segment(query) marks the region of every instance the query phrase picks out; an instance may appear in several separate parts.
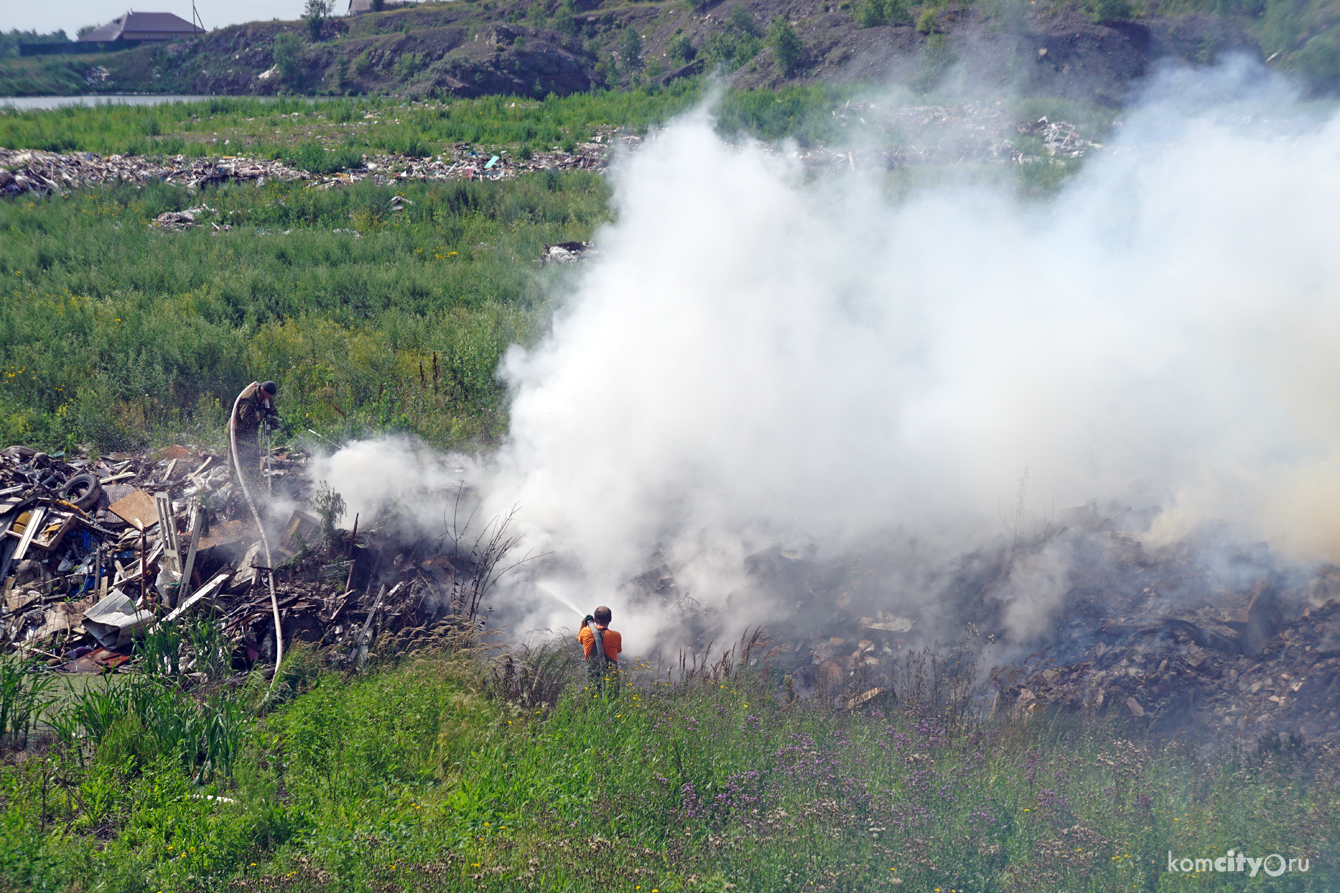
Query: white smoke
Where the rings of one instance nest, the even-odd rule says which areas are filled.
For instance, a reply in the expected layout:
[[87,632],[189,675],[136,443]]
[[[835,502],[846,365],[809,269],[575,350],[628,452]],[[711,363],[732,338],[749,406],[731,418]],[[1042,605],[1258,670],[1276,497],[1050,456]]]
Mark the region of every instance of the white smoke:
[[[1241,63],[1214,72],[1168,74],[1118,128],[1113,142],[1051,201],[1023,202],[1008,186],[944,185],[894,199],[874,172],[809,178],[788,153],[722,139],[701,110],[671,124],[625,160],[614,175],[617,221],[596,234],[601,251],[542,344],[509,353],[501,373],[512,391],[511,430],[488,488],[487,515],[519,507],[518,523],[532,548],[562,556],[568,572],[548,584],[580,606],[610,603],[630,648],[674,634],[663,618],[622,614],[617,588],[661,551],[683,590],[724,611],[735,630],[773,610],[750,590],[744,558],[764,546],[817,544],[833,552],[885,535],[915,541],[922,554],[953,554],[1002,534],[1001,505],[1013,500],[1026,468],[1030,495],[1057,510],[1097,499],[1158,508],[1149,541],[1171,542],[1214,520],[1307,560],[1340,558],[1340,224],[1340,122],[1305,119],[1277,83]],[[1012,577],[1020,588],[1007,622],[1021,639],[1045,626],[1065,577],[1053,555]],[[553,599],[528,618],[533,626],[572,624],[571,611]]]

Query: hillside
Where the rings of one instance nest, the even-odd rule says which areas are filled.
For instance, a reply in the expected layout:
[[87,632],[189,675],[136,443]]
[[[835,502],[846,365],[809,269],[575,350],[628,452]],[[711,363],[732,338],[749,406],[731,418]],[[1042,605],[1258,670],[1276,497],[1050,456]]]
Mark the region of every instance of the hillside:
[[507,94],[539,97],[600,89],[659,85],[708,71],[721,71],[730,87],[749,88],[818,83],[899,82],[923,92],[945,82],[1009,92],[1121,104],[1131,83],[1167,57],[1199,66],[1240,51],[1308,79],[1323,91],[1340,83],[1340,55],[1332,29],[1337,19],[1325,7],[1269,2],[1216,7],[1200,2],[1130,4],[1127,0],[1022,3],[1011,0],[910,5],[900,0],[739,0],[622,3],[593,0],[437,2],[314,21],[252,23],[220,29],[195,42],[98,56],[6,60],[0,82],[10,92],[169,92],[242,95],[393,95],[411,98]]

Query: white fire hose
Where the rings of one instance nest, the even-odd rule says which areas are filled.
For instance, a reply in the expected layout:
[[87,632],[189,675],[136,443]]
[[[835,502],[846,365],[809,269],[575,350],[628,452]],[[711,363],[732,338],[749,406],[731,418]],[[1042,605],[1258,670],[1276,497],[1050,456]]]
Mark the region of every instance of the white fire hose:
[[[244,388],[235,400],[230,417],[228,426],[231,461],[237,473],[238,481],[249,508],[256,522],[265,554],[266,568],[275,627],[276,646],[275,671],[271,680],[271,689],[279,677],[279,668],[282,661],[283,647],[281,621],[273,577],[273,564],[270,547],[264,525],[246,484],[246,475],[242,470],[237,446],[235,430],[236,413],[243,394],[248,388]],[[259,382],[253,382],[251,386],[259,387]]]

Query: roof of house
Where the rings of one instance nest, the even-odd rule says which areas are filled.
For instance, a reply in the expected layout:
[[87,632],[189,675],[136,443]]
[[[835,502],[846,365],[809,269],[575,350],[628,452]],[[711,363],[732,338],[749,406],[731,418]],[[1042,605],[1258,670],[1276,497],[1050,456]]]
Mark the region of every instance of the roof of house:
[[144,13],[128,12],[108,24],[100,27],[80,38],[83,41],[114,41],[119,39],[132,40],[140,39],[138,35],[147,34],[176,33],[183,34],[206,33],[202,29],[172,13],[158,12]]
[[353,14],[371,11],[372,7],[372,0],[350,0],[349,5],[348,14]]

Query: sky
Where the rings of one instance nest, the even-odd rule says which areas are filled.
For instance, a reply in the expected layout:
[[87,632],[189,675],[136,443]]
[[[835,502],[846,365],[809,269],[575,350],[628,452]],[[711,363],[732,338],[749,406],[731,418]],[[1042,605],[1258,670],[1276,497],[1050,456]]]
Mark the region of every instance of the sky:
[[[62,29],[72,38],[80,28],[86,25],[100,26],[111,21],[127,11],[148,12],[170,12],[188,21],[192,18],[191,0],[146,0],[140,5],[127,0],[47,0],[43,3],[21,2],[17,0],[0,0],[0,30],[35,30],[43,34]],[[301,17],[306,0],[196,0],[196,9],[205,27],[210,30],[234,24],[275,19],[294,20]],[[348,0],[336,0],[335,12],[340,15],[348,9]]]

